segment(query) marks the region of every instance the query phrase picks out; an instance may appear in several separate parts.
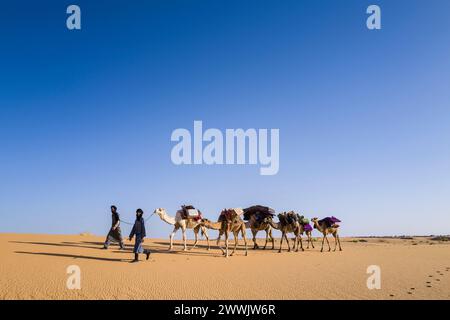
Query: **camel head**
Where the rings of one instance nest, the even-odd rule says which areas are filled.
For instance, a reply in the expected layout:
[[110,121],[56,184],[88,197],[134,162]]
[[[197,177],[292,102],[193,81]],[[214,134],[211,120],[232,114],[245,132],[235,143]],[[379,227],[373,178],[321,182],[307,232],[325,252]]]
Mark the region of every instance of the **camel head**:
[[315,217],[311,219],[311,223],[312,221],[314,225],[314,228],[318,229],[317,228],[316,226],[318,225],[318,219],[319,218]]
[[262,223],[269,223],[273,221],[273,217],[270,215],[266,216],[262,221]]
[[203,218],[199,220],[199,224],[203,226],[208,225],[212,222],[210,220],[206,218]]
[[166,213],[165,209],[161,208],[158,208],[154,210],[154,214],[156,214],[160,217],[165,216],[166,214]]

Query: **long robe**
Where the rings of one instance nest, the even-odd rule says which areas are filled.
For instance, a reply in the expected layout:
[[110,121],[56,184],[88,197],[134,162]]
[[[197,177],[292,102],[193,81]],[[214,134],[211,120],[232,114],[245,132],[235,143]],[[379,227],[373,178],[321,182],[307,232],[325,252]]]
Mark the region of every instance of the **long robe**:
[[106,248],[111,242],[118,242],[122,247],[123,245],[123,240],[121,232],[120,223],[120,218],[119,214],[116,212],[112,214],[112,224],[106,239],[105,244]]
[[135,253],[144,253],[147,251],[143,248],[142,244],[142,240],[146,237],[145,222],[142,216],[141,218],[137,218],[134,224],[130,234],[129,238],[131,238],[135,235],[135,243],[133,251]]

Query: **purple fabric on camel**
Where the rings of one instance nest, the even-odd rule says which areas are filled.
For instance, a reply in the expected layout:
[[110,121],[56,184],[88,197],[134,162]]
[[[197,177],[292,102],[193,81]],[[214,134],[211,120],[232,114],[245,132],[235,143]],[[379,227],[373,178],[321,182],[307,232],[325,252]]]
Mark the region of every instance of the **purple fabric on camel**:
[[304,231],[308,232],[306,231],[312,231],[313,230],[312,226],[308,223],[309,224],[305,224],[304,227]]
[[335,224],[339,222],[341,222],[341,220],[337,219],[337,218],[333,216],[331,217],[327,217],[319,221],[318,220],[319,224],[323,224],[323,223],[328,227],[330,227]]

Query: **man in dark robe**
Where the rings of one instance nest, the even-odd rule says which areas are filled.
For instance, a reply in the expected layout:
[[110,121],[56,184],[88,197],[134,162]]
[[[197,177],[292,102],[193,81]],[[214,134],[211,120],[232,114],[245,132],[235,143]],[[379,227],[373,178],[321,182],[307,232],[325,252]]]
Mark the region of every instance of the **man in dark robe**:
[[128,239],[132,241],[133,237],[135,237],[135,243],[133,251],[134,253],[134,260],[130,262],[139,262],[139,254],[142,253],[146,255],[146,259],[148,260],[150,255],[150,251],[143,248],[144,238],[146,237],[145,222],[143,216],[144,213],[142,209],[136,209],[136,219]]
[[112,220],[112,225],[104,243],[104,249],[107,249],[111,243],[112,242],[118,242],[120,247],[120,249],[124,249],[123,239],[122,238],[120,226],[120,218],[115,205],[111,206]]

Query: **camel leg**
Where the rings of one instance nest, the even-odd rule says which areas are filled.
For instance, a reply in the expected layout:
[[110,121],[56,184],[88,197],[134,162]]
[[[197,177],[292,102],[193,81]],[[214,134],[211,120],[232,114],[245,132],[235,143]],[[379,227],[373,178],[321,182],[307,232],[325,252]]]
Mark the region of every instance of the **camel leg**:
[[309,244],[310,242],[312,247],[314,250],[314,246],[311,234],[311,232],[308,236],[309,241],[308,244],[308,250],[309,248]]
[[337,248],[337,239],[336,234],[333,234],[333,235],[335,242],[335,246],[333,252],[335,252]]
[[225,251],[225,256],[227,259],[229,255],[228,254],[229,237],[229,235],[228,230],[225,234],[225,241],[226,249],[225,247],[226,253]]
[[242,229],[242,236],[244,241],[245,249],[245,256],[247,256],[248,255],[247,244],[246,234],[245,229]]
[[224,233],[224,231],[220,230],[219,229],[219,234],[217,240],[216,241],[216,245],[220,246],[219,245],[221,237]]
[[225,251],[221,245],[220,244],[220,240],[219,242],[220,238],[220,234],[219,232],[219,237],[217,243],[218,247],[221,249],[223,255],[225,255]]
[[[302,242],[302,238],[300,234],[298,237],[299,238],[300,248],[303,252],[304,250]],[[299,250],[298,246],[298,242],[297,245],[297,252]]]
[[184,247],[183,251],[187,251],[187,246],[186,231],[186,227],[183,227],[182,230],[183,237]]
[[197,227],[193,229],[195,238],[195,239],[193,246],[188,250],[191,250],[195,248],[198,242],[198,236],[199,228]]
[[254,246],[253,248],[254,250],[259,248],[258,247],[258,246],[256,242],[256,237],[257,231],[253,229],[251,229],[251,230],[253,237]]
[[219,235],[216,241],[216,245],[219,245],[220,241],[220,240],[221,235],[219,231]]
[[270,229],[269,232],[270,232],[270,236],[272,243],[272,250],[274,250],[275,243],[275,239],[273,237],[272,233],[272,229]]
[[343,251],[342,250],[340,242],[340,238],[338,234],[336,234],[336,236],[339,246],[339,251]]
[[326,239],[329,249],[328,251],[331,251],[331,247],[327,236]]
[[229,255],[232,256],[233,256],[237,247],[238,243],[238,234],[237,232],[233,232],[235,242],[233,250],[231,254]]
[[210,248],[210,243],[208,234],[206,228],[202,226],[203,233],[207,241],[207,247],[208,245],[207,249],[209,252]]
[[287,235],[287,233],[285,233],[285,237],[288,247],[288,252],[292,251],[291,250],[291,249]]
[[282,245],[284,236],[285,236],[285,235],[283,231],[280,241],[280,247],[278,252],[281,253],[282,249]]
[[265,230],[266,232],[266,236],[265,243],[263,249],[264,251],[266,248],[266,246],[268,241],[269,233],[267,229]]
[[170,235],[170,245],[168,250],[172,250],[173,248],[173,238],[175,234],[179,228],[178,226],[175,226],[171,234]]
[[326,235],[324,235],[323,238],[322,243],[321,252],[323,252],[324,240],[325,242]]
[[305,249],[309,249],[310,239],[310,234],[307,232],[305,232],[305,234],[307,238],[307,248]]

